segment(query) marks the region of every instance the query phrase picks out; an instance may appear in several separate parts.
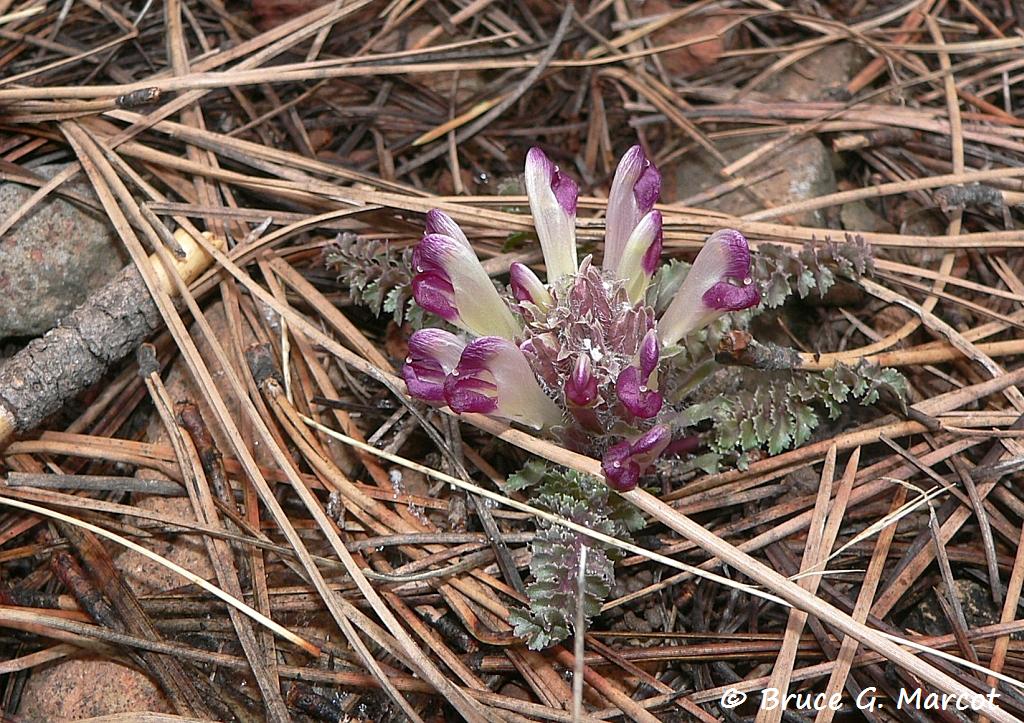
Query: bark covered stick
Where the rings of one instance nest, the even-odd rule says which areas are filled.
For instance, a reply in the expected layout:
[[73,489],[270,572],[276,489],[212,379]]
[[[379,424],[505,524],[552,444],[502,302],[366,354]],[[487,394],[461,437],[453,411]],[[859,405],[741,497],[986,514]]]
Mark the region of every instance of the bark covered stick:
[[[32,430],[47,417],[60,409],[64,403],[98,381],[111,365],[133,352],[146,337],[161,325],[161,317],[136,268],[130,265],[77,308],[57,326],[41,337],[32,341],[0,368],[0,450],[14,433]],[[174,236],[185,252],[185,257],[176,261],[177,272],[189,283],[210,265],[212,259],[185,231],[179,230]],[[153,265],[161,286],[171,294],[175,286],[165,275],[163,265],[155,259]],[[210,238],[216,244],[222,247],[223,240]]]

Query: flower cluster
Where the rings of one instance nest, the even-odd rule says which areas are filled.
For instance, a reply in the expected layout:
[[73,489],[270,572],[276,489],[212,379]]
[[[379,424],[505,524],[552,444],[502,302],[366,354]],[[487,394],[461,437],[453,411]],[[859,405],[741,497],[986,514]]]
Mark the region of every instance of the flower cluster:
[[526,188],[546,271],[547,284],[523,263],[511,264],[509,294],[501,294],[482,267],[462,229],[438,209],[428,213],[425,235],[414,251],[412,291],[418,305],[465,332],[468,336],[434,328],[413,333],[403,374],[411,395],[460,413],[480,413],[548,431],[572,449],[601,456],[606,480],[618,491],[630,490],[658,456],[695,449],[696,439],[681,433],[674,422],[681,410],[666,402],[663,390],[670,387],[679,368],[666,362],[680,341],[725,313],[757,306],[761,295],[750,277],[750,253],[746,239],[736,230],[720,230],[709,237],[660,319],[647,299],[647,289],[660,264],[663,216],[653,207],[660,194],[661,175],[638,145],[620,159],[608,200],[603,260],[599,268],[589,256],[579,261],[574,230],[579,186],[537,148],[530,149],[526,161]]

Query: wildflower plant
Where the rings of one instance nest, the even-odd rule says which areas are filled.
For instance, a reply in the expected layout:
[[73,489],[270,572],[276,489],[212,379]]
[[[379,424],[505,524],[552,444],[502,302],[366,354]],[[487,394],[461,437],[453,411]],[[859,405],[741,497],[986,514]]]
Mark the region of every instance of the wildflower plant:
[[[427,213],[425,235],[402,264],[389,255],[376,261],[358,241],[339,242],[327,258],[348,279],[351,290],[400,318],[407,304],[447,323],[435,328],[420,328],[410,336],[403,375],[411,396],[458,413],[479,413],[535,429],[573,450],[600,458],[606,484],[618,492],[632,490],[669,457],[688,457],[681,465],[713,470],[724,460],[743,466],[750,451],[766,447],[771,454],[807,441],[819,421],[819,409],[835,417],[850,398],[872,404],[885,389],[900,398],[904,381],[895,371],[862,365],[813,373],[794,368],[725,368],[715,359],[719,342],[731,330],[745,330],[755,315],[780,306],[790,294],[824,294],[839,275],[853,278],[870,271],[870,250],[857,240],[800,250],[765,245],[754,260],[744,234],[728,228],[710,234],[693,263],[661,262],[663,217],[656,208],[662,176],[638,145],[622,156],[610,188],[602,259],[580,258],[575,238],[578,185],[536,147],[526,157],[525,187],[544,261],[544,279],[523,263],[510,264],[508,286],[496,285],[484,270],[462,228],[439,209]],[[537,649],[559,641],[570,634],[579,600],[588,619],[597,612],[613,584],[615,552],[582,535],[542,524],[532,546],[530,608],[513,615],[516,632]],[[529,489],[534,505],[623,539],[642,525],[642,519],[596,478],[534,462],[509,479],[511,489]],[[580,549],[590,549],[583,591],[577,589]]]
[[680,351],[679,342],[726,313],[757,306],[761,295],[750,274],[751,258],[747,241],[738,230],[721,230],[710,236],[667,307],[659,315],[648,301],[648,289],[661,264],[662,216],[654,207],[660,192],[661,175],[638,145],[622,156],[609,195],[604,252],[600,267],[590,255],[580,260],[574,235],[578,186],[536,147],[526,158],[525,185],[547,272],[545,281],[523,263],[511,264],[508,294],[502,294],[489,279],[459,225],[439,210],[429,212],[425,235],[413,252],[412,294],[419,306],[461,330],[424,329],[413,333],[403,374],[412,396],[462,412],[481,413],[543,431],[576,451],[600,456],[607,483],[619,492],[633,489],[658,456],[695,447],[697,440],[678,425],[682,404],[667,404],[663,389],[678,388],[688,370],[670,362]]

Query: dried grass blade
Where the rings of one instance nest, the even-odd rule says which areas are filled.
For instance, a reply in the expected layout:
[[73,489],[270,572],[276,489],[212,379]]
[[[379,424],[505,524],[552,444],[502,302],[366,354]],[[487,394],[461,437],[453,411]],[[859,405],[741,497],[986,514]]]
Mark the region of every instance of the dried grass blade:
[[[827,555],[831,545],[824,537],[838,448],[832,446],[826,455],[800,568],[800,574],[814,570]],[[787,696],[800,638],[808,615],[798,609],[791,609],[785,630],[782,645],[774,666],[769,687],[776,691],[782,700]],[[761,706],[756,718],[757,723],[776,723],[782,719],[783,705],[773,707]],[[816,592],[820,578],[815,576],[800,579],[799,584],[812,594]]]
[[156,553],[112,532],[62,513],[19,500],[0,495],[0,505],[22,509],[47,518],[58,520],[64,523],[79,527],[131,550],[169,569],[215,596],[288,641],[302,648],[315,657],[320,655],[321,649],[253,609],[243,602],[231,596],[216,586]]

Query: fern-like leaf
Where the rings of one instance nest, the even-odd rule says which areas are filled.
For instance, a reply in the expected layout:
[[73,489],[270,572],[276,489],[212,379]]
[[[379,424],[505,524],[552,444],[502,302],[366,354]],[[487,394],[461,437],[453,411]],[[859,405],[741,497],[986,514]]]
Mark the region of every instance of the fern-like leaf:
[[764,448],[772,455],[807,442],[819,424],[822,412],[834,419],[841,413],[843,405],[856,400],[862,405],[872,405],[883,391],[902,402],[906,394],[906,381],[897,371],[861,362],[855,367],[840,364],[823,372],[765,370],[746,368],[730,368],[729,373],[738,376],[732,391],[723,392],[708,402],[691,409],[677,420],[681,427],[710,420],[709,444],[714,451],[721,454]]
[[352,233],[347,232],[341,234],[323,250],[323,258],[325,265],[335,271],[340,285],[349,289],[353,302],[366,306],[378,317],[381,313],[389,313],[397,324],[409,323],[416,328],[422,328],[424,319],[422,311],[413,301],[411,287],[411,256],[408,250],[401,253],[394,252],[385,241],[374,239],[363,239]]
[[852,279],[873,273],[873,259],[870,246],[862,237],[847,235],[845,243],[830,242],[804,244],[797,252],[790,247],[773,244],[761,244],[753,256],[752,276],[759,285],[762,293],[762,309],[779,308],[794,292],[801,298],[805,298],[813,292],[823,297],[835,283],[837,275]]
[[[575,531],[540,520],[537,534],[531,545],[532,557],[530,565],[533,581],[527,588],[530,609],[513,611],[510,617],[516,634],[525,638],[532,649],[541,649],[560,642],[572,633],[581,590],[578,583],[582,547],[588,548],[581,601],[587,622],[598,614],[614,583],[614,564],[618,551]],[[627,540],[630,531],[640,529],[644,524],[643,518],[633,506],[610,494],[608,487],[599,479],[570,470],[548,466],[541,461],[532,461],[509,479],[508,487],[519,490],[530,489],[532,504],[597,532]]]

